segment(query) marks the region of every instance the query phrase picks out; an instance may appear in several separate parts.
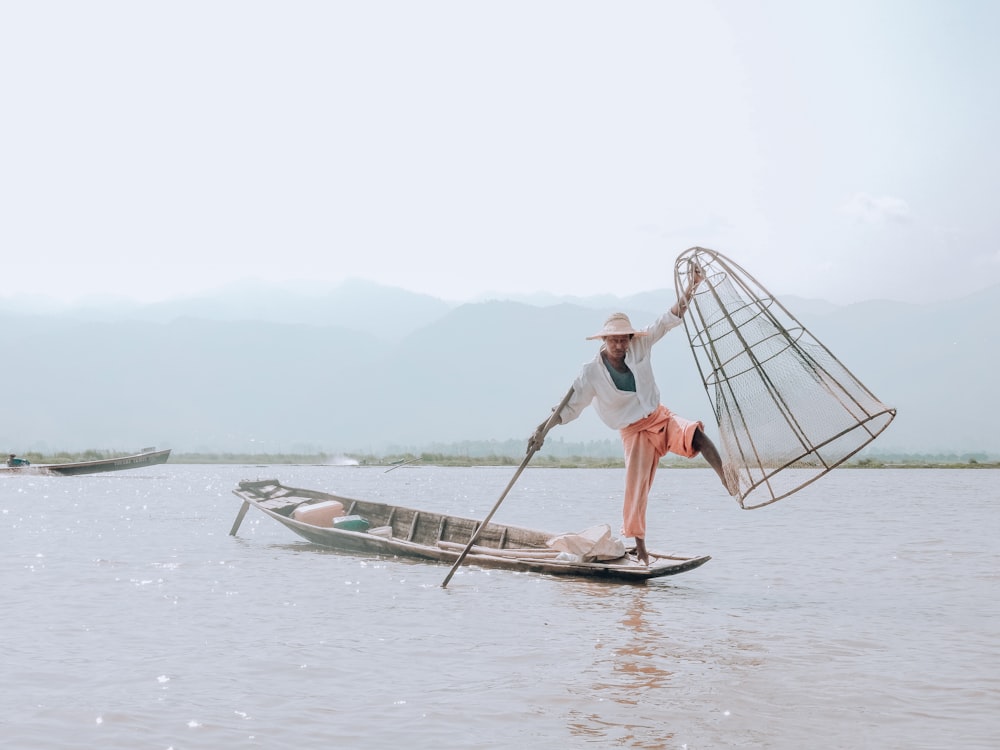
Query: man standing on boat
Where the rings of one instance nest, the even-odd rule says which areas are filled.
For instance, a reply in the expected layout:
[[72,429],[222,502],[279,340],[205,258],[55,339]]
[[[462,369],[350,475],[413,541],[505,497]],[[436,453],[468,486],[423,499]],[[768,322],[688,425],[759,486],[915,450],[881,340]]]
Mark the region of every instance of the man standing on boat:
[[[600,418],[607,426],[620,432],[624,448],[625,478],[622,534],[635,539],[637,557],[644,565],[649,562],[645,541],[647,502],[660,458],[668,452],[691,458],[700,453],[716,472],[731,495],[719,451],[705,433],[703,422],[687,420],[673,413],[660,403],[660,393],[653,374],[651,359],[651,347],[668,332],[680,324],[697,286],[704,278],[701,268],[695,268],[689,278],[688,286],[669,311],[643,330],[635,330],[625,313],[613,313],[605,322],[601,331],[586,338],[590,340],[601,339],[602,345],[596,357],[585,365],[573,385],[572,396],[551,423],[565,424],[577,418],[592,401]],[[536,430],[529,441],[528,451],[539,450],[551,425],[547,419]]]

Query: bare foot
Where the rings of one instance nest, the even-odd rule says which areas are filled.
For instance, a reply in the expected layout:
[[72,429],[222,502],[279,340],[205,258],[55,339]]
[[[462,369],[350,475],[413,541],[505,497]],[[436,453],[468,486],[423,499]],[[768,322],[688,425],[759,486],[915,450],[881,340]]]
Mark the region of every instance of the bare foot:
[[730,496],[738,496],[740,492],[739,477],[737,470],[728,466],[724,470],[724,474],[722,478],[723,484]]
[[636,555],[639,561],[644,565],[648,565],[649,561],[649,557],[645,545],[644,539],[636,537],[635,539],[636,545]]

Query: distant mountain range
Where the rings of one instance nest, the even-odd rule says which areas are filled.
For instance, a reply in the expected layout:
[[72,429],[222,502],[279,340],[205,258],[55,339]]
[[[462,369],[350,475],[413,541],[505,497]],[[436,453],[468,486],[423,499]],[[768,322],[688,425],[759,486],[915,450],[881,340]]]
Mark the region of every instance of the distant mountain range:
[[[656,290],[630,297],[501,299],[459,304],[357,280],[330,288],[256,284],[231,287],[211,295],[152,304],[98,299],[69,307],[18,300],[0,300],[7,352],[0,382],[7,396],[0,421],[0,447],[12,452],[171,447],[177,452],[391,452],[520,445],[565,393],[583,363],[593,357],[598,343],[585,340],[611,311],[623,310],[644,326],[675,300],[673,290]],[[781,302],[880,398],[898,409],[898,418],[871,448],[879,453],[1000,455],[1000,398],[992,379],[1000,351],[1000,286],[961,299],[920,305],[874,301],[845,306],[788,297]],[[678,413],[711,423],[711,411],[682,328],[658,343],[653,355],[664,402]],[[589,411],[577,423],[555,429],[545,447],[550,452],[618,450],[617,438]]]

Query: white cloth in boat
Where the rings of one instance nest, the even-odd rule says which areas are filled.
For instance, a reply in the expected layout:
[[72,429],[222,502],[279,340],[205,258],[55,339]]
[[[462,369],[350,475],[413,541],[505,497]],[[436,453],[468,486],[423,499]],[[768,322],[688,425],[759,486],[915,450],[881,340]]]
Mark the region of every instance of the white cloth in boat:
[[546,542],[549,547],[583,561],[602,560],[610,560],[620,558],[626,554],[625,546],[621,539],[612,536],[610,526],[606,523],[586,529],[578,533],[564,534],[551,538]]

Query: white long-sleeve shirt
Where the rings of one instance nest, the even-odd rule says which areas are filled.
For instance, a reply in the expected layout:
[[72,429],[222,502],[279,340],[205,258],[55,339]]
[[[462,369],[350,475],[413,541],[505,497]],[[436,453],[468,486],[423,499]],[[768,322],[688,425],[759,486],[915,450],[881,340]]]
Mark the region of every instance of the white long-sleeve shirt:
[[670,330],[681,324],[682,320],[668,311],[645,329],[647,336],[633,336],[625,356],[625,363],[634,374],[636,386],[636,392],[621,391],[615,386],[599,351],[593,360],[585,364],[573,385],[573,393],[569,401],[560,413],[561,423],[565,424],[577,418],[592,401],[601,420],[610,428],[619,430],[647,416],[660,405],[660,393],[653,374],[650,355],[652,346]]

